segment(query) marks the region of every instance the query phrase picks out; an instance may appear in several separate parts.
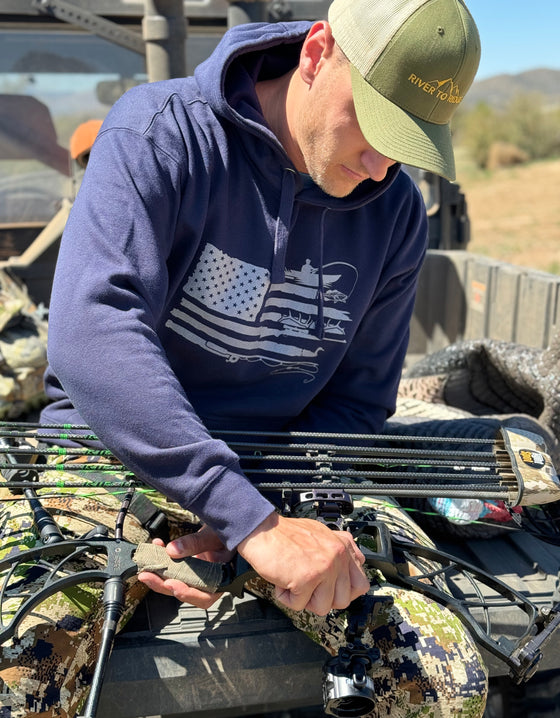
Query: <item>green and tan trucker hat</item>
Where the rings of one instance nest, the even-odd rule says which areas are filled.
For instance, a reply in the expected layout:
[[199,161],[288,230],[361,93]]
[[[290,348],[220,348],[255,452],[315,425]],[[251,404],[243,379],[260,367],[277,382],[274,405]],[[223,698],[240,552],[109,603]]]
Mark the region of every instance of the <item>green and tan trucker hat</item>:
[[480,38],[474,21],[462,0],[334,0],[329,8],[328,19],[336,42],[351,64],[353,96],[359,124],[366,139],[375,149],[391,159],[441,175],[451,180],[455,180],[455,165],[449,124],[452,116],[472,83],[480,61]]

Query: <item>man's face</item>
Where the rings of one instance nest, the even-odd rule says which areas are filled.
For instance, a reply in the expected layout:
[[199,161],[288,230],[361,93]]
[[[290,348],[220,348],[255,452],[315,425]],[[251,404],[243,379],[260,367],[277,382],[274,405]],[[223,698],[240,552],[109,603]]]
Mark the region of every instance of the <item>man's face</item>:
[[328,194],[335,197],[347,197],[363,180],[370,178],[378,182],[384,178],[389,167],[396,163],[378,152],[368,143],[362,133],[357,119],[352,96],[350,69],[349,64],[332,56],[315,78],[304,102],[300,107],[295,127],[296,138],[308,175]]

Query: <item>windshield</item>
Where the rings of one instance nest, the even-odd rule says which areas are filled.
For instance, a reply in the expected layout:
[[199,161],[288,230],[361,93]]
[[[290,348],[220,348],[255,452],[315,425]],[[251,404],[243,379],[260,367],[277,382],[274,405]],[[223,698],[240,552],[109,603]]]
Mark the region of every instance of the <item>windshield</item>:
[[93,119],[103,119],[114,101],[130,86],[146,81],[144,57],[97,37],[71,31],[0,31],[0,226],[39,226],[49,221],[59,208],[61,199],[73,195],[72,170],[68,149],[72,134],[81,123]]

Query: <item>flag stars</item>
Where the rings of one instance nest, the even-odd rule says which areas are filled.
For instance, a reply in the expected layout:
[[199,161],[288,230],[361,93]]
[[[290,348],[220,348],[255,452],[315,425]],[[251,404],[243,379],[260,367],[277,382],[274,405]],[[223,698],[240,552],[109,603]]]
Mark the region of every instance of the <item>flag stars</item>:
[[212,245],[206,245],[194,270],[184,286],[185,294],[210,308],[214,312],[232,315],[246,321],[254,321],[260,311],[269,286],[269,270],[231,257]]

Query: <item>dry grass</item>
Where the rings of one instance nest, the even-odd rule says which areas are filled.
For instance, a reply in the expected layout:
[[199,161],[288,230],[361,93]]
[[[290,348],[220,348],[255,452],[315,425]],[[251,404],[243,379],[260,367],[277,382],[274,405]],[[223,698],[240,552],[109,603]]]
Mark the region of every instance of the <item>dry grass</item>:
[[471,223],[471,236],[470,251],[512,263],[560,275],[560,159],[541,162],[488,172],[475,171],[458,151],[458,181],[466,196]]

